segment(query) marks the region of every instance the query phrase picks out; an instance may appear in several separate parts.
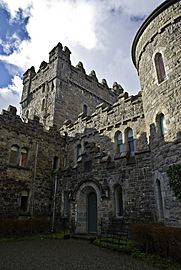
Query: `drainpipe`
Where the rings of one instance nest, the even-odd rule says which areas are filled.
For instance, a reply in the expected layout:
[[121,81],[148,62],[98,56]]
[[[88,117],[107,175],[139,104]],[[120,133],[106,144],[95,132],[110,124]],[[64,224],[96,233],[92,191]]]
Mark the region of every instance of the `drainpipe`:
[[31,213],[30,211],[31,215],[31,219],[33,218],[34,212],[34,198],[35,182],[36,178],[37,164],[38,150],[39,146],[37,141],[36,143],[35,157],[34,166],[34,171],[33,176],[32,189],[31,204]]
[[52,226],[51,231],[54,232],[55,218],[56,203],[56,199],[57,187],[57,171],[54,175],[54,188],[53,203],[53,208],[52,213],[53,211],[52,216]]

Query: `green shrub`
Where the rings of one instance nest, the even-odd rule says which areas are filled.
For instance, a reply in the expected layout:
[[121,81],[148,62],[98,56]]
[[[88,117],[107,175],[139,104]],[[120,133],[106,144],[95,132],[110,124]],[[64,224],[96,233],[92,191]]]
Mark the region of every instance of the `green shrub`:
[[173,190],[174,191],[177,198],[181,199],[181,164],[176,164],[171,166],[170,166],[167,172],[168,175],[170,180],[170,185]]

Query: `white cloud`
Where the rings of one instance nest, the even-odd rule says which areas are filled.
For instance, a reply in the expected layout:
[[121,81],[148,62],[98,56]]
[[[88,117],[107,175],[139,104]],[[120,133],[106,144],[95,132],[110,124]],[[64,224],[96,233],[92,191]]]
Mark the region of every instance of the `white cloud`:
[[[130,53],[131,43],[140,22],[131,22],[130,16],[144,16],[163,1],[159,0],[146,1],[144,0],[106,0],[102,1],[92,0],[18,0],[4,0],[14,20],[15,20],[17,15],[16,11],[21,7],[25,11],[25,15],[31,14],[27,27],[30,40],[19,43],[19,50],[8,56],[4,56],[0,55],[0,59],[14,65],[18,65],[24,71],[34,64],[36,71],[43,60],[48,61],[48,52],[59,42],[69,47],[72,52],[71,60],[74,65],[79,61],[82,61],[88,73],[94,68],[99,78],[106,78],[110,85],[116,80],[132,93],[136,93],[139,89],[139,85],[135,70],[131,61]],[[114,8],[117,12],[111,12]]]
[[22,81],[20,77],[18,76],[14,76],[11,84],[4,88],[0,88],[0,107],[3,108],[7,109],[9,105],[12,105],[18,108],[18,113],[19,111],[19,107],[20,97],[22,90]]

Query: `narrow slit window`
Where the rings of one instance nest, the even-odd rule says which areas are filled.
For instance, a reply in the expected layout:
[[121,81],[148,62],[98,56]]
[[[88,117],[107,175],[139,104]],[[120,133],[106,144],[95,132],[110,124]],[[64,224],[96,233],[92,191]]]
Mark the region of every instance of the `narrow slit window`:
[[84,104],[83,107],[83,112],[86,116],[87,115],[87,111],[88,109],[86,104]]
[[42,100],[42,105],[41,110],[43,111],[45,108],[45,99]]
[[161,53],[156,53],[154,60],[155,61],[155,65],[157,76],[158,83],[160,83],[164,81],[166,77],[166,75],[164,63],[163,58]]

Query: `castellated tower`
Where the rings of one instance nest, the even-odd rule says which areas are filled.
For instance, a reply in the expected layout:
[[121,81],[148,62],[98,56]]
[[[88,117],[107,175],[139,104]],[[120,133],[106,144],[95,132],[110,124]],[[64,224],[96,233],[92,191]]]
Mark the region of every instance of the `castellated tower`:
[[[168,167],[175,163],[180,163],[181,159],[180,157],[181,141],[180,131],[181,111],[181,64],[180,60],[181,56],[180,44],[181,30],[181,1],[177,0],[168,0],[163,3],[148,17],[139,30],[135,38],[132,49],[132,53],[133,61],[138,71],[141,83],[143,103],[147,132],[149,139],[153,163],[154,179],[156,196],[158,200],[159,213],[159,220],[163,219],[174,222],[181,206],[181,203],[176,203],[176,198],[169,188],[169,180],[167,174]],[[163,201],[159,201],[161,197]]]
[[85,115],[93,113],[97,105],[104,102],[107,105],[111,105],[115,102],[117,97],[122,91],[122,87],[115,83],[112,89],[109,88],[105,79],[103,79],[101,83],[99,83],[94,70],[88,76],[81,62],[75,67],[71,65],[70,57],[71,51],[65,46],[63,49],[62,46],[59,42],[58,45],[49,52],[49,63],[44,62],[43,60],[37,73],[33,66],[24,73],[23,84],[24,85],[21,102],[22,108],[22,116],[26,121],[28,118],[32,119],[34,115],[39,116],[41,121],[44,125],[47,128],[56,124],[57,126],[61,126],[65,120],[75,121],[80,113],[84,113]]

